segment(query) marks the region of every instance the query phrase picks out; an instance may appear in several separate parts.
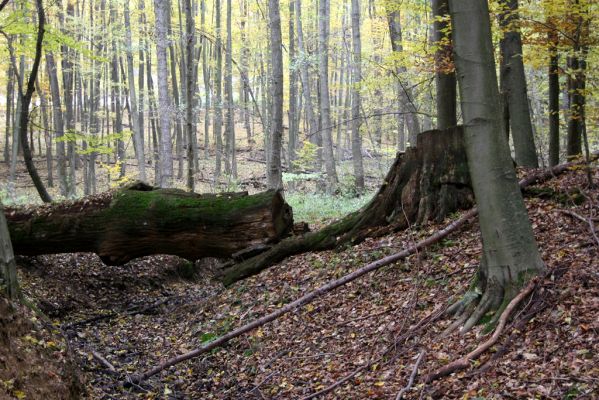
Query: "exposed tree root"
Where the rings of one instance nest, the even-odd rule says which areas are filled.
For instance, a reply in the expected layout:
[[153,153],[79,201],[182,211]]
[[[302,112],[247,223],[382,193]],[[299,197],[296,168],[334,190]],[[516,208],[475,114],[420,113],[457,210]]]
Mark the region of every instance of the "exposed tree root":
[[452,362],[432,373],[427,375],[424,379],[425,383],[429,383],[440,378],[468,367],[471,361],[477,358],[497,342],[506,324],[508,319],[518,304],[532,292],[539,280],[538,278],[535,278],[530,281],[520,293],[512,299],[501,315],[498,325],[493,334],[489,339],[480,345],[474,350],[466,355],[457,360]]

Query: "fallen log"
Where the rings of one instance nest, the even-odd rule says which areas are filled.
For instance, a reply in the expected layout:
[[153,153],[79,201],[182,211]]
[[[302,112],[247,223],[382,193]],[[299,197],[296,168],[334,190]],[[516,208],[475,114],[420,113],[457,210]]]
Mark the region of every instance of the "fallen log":
[[120,265],[138,257],[156,254],[170,254],[193,260],[205,257],[225,258],[244,249],[275,243],[290,233],[293,226],[291,209],[285,202],[280,192],[270,191],[250,196],[246,193],[233,193],[218,195],[202,195],[174,189],[160,189],[138,182],[122,189],[72,202],[66,202],[31,208],[6,208],[6,215],[15,253],[21,255],[34,255],[79,252],[96,252],[107,265]]

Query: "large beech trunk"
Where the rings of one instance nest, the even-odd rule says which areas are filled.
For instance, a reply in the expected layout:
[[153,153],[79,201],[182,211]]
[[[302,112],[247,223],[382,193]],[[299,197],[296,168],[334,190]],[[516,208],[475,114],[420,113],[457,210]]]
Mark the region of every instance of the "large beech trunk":
[[119,265],[141,256],[156,254],[172,254],[191,260],[207,257],[229,257],[241,251],[274,243],[289,233],[293,224],[291,211],[279,191],[269,191],[250,196],[245,193],[214,195],[202,195],[174,189],[157,189],[142,183],[137,183],[120,190],[97,196],[87,197],[81,200],[27,209],[5,209],[15,254],[32,255],[75,252],[96,252],[108,265]]
[[404,229],[414,224],[421,224],[429,220],[440,221],[454,211],[471,207],[474,201],[463,138],[463,129],[459,126],[442,131],[434,130],[418,134],[417,148],[410,148],[404,153],[399,154],[389,171],[380,189],[370,202],[360,210],[318,231],[285,239],[265,252],[240,263],[229,266],[221,271],[221,279],[226,285],[259,272],[291,255],[304,252],[331,249],[346,243],[357,243],[369,236],[378,236],[393,230]]

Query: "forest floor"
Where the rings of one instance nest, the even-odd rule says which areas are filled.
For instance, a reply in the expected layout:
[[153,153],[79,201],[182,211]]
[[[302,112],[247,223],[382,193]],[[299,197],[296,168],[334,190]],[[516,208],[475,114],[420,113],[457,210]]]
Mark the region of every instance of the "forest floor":
[[[122,383],[126,376],[143,371],[173,356],[184,353],[216,337],[276,309],[316,287],[375,260],[398,251],[442,228],[444,224],[424,226],[381,237],[341,251],[310,253],[292,257],[266,271],[227,288],[211,279],[211,262],[204,261],[193,278],[176,257],[156,256],[135,260],[122,267],[105,266],[91,253],[20,258],[20,279],[25,292],[68,338],[90,399],[162,398],[173,399],[297,399],[318,391],[353,373],[352,377],[323,397],[333,399],[394,398],[407,384],[419,354],[425,352],[418,369],[420,377],[469,352],[484,340],[481,325],[466,335],[453,334],[443,338],[439,335],[452,321],[446,318],[416,326],[425,316],[444,307],[466,291],[479,261],[481,246],[478,225],[473,222],[441,242],[400,263],[385,267],[322,297],[312,303],[203,356],[174,366],[132,389],[124,389]],[[466,370],[424,385],[418,378],[403,398],[543,398],[568,399],[599,398],[599,248],[587,224],[564,211],[599,220],[599,189],[587,190],[584,171],[576,169],[531,190],[526,200],[538,243],[550,273],[536,294],[535,301],[526,303],[505,330],[496,345]],[[525,325],[514,327],[532,305],[545,307]],[[599,182],[599,173],[595,168],[594,179]]]

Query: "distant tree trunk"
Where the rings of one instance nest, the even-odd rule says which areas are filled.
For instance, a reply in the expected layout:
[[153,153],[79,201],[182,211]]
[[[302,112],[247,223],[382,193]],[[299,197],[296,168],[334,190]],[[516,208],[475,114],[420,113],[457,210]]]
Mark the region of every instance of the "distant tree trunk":
[[63,197],[66,197],[68,193],[67,187],[68,188],[65,157],[65,143],[62,139],[64,135],[64,125],[59,85],[53,53],[49,51],[46,54],[46,65],[50,86],[50,90],[52,102],[53,128],[56,141],[57,172],[59,184],[60,192]]
[[[135,85],[135,77],[133,59],[129,5],[128,0],[123,3],[124,10],[125,32],[127,67],[127,78],[129,90],[131,116],[133,124],[132,129],[134,137],[135,152],[137,157],[139,178],[142,182],[146,180],[145,166],[144,139],[143,131],[141,126],[139,104],[137,98],[137,93]],[[140,65],[140,73],[144,70]],[[139,63],[143,63],[142,58]],[[143,82],[143,77],[140,81]]]
[[[299,124],[297,105],[297,68],[289,68],[289,101],[288,122],[289,126],[288,135],[288,159],[289,168],[293,170],[293,164],[296,157],[296,151],[298,146],[299,134],[298,124]],[[294,65],[297,61],[296,57],[295,38],[295,12],[294,1],[292,0],[289,3],[289,47],[288,49],[289,65]]]
[[14,81],[16,78],[13,65],[10,63],[7,69],[7,77],[6,100],[5,127],[4,157],[4,160],[7,165],[10,163],[10,141],[11,123],[14,119],[13,115],[14,97]]
[[47,181],[48,187],[54,187],[53,172],[52,138],[49,126],[48,113],[48,104],[45,92],[41,88],[39,84],[39,78],[36,82],[36,91],[40,99],[40,106],[41,110],[42,124],[44,132],[45,146],[46,167],[48,172],[47,175]]
[[549,165],[552,166],[559,164],[560,138],[559,132],[560,128],[559,119],[560,114],[559,103],[559,94],[560,90],[559,79],[559,58],[557,46],[558,42],[558,34],[556,30],[550,30],[548,34],[548,39],[550,46],[549,52],[550,57],[548,77],[549,115]]
[[[205,43],[207,44],[202,46],[202,72],[204,84],[205,99],[204,106],[205,110],[204,129],[204,158],[208,160],[209,156],[210,130],[210,125],[211,89],[211,82],[209,62],[209,58],[210,50],[209,43]],[[201,30],[205,31],[205,23],[206,5],[205,0],[201,0]]]
[[456,78],[453,63],[451,39],[451,34],[448,30],[450,29],[448,20],[449,16],[448,0],[432,0],[432,6],[434,19],[434,40],[437,46],[437,50],[435,54],[435,68],[437,123],[437,129],[445,129],[457,125],[456,110],[457,97],[456,88]]
[[328,66],[328,57],[330,21],[330,0],[320,0],[318,16],[319,26],[318,49],[319,47],[319,95],[321,115],[323,146],[323,154],[327,178],[326,181],[326,189],[328,193],[333,193],[336,189],[338,182],[333,151],[330,109]]
[[500,15],[500,23],[504,32],[504,36],[500,43],[501,55],[501,79],[502,97],[506,103],[510,126],[514,143],[516,163],[521,166],[534,168],[538,167],[538,162],[528,100],[526,80],[523,62],[522,41],[519,27],[518,0],[501,0],[503,9]]
[[[416,137],[420,131],[420,125],[418,119],[417,112],[418,112],[409,83],[401,81],[407,70],[404,66],[397,68],[396,72],[399,85],[401,86],[400,93],[399,102],[401,106],[401,111],[407,113],[405,120],[408,130],[409,142],[411,147],[415,146],[417,141]],[[388,9],[387,14],[392,48],[393,52],[403,52],[402,37],[402,30],[400,12],[398,9]]]
[[194,96],[196,81],[196,75],[194,65],[194,51],[196,42],[195,35],[195,27],[194,16],[191,9],[191,0],[184,0],[184,10],[186,17],[186,31],[185,46],[186,54],[186,77],[185,81],[186,87],[186,125],[187,147],[187,189],[192,192],[194,191],[194,162],[196,142],[194,132],[194,118],[193,114]]
[[495,311],[508,303],[530,278],[542,272],[545,268],[540,256],[512,162],[508,142],[502,131],[498,90],[487,1],[475,0],[449,0],[453,27],[454,49],[465,130],[466,149],[470,174],[478,208],[483,247],[481,261],[476,282],[477,288],[454,308],[465,306],[467,319],[461,331],[467,331],[489,311]]
[[237,178],[237,173],[235,139],[235,123],[233,91],[232,60],[232,31],[231,23],[232,13],[231,0],[227,0],[226,31],[227,29],[227,41],[225,57],[225,87],[226,109],[225,132],[226,143],[225,158],[225,173],[235,179]]
[[[242,50],[241,51],[241,72],[243,76],[242,85],[242,94],[244,122],[244,126],[246,133],[248,146],[251,148],[255,142],[252,136],[251,118],[248,104],[250,101],[250,87],[248,78],[249,66],[248,67],[250,52],[247,41],[247,21],[249,16],[248,13],[248,5],[247,0],[241,0],[241,16],[240,25]],[[294,1],[291,0],[290,4]]]
[[359,194],[364,191],[364,172],[362,154],[362,146],[360,132],[360,127],[361,123],[360,116],[361,101],[360,94],[361,77],[362,73],[361,68],[361,46],[360,23],[360,5],[359,0],[351,0],[352,40],[352,50],[353,54],[352,73],[352,104],[351,117],[352,121],[351,125],[352,137],[352,158],[356,188]]
[[215,56],[216,60],[214,82],[214,93],[215,95],[213,103],[214,109],[214,120],[213,131],[216,144],[215,151],[216,155],[214,180],[217,185],[221,174],[222,154],[222,122],[223,118],[222,99],[222,46],[221,23],[221,0],[214,0],[215,8],[215,16],[216,20],[215,25],[215,32],[216,36],[215,45]]
[[21,294],[17,276],[16,267],[10,236],[2,205],[0,202],[0,292],[4,294],[9,300],[17,301],[21,299]]
[[[63,87],[65,111],[65,126],[67,134],[74,131],[76,126],[74,111],[74,97],[73,93],[74,87],[74,67],[71,59],[73,52],[65,44],[61,44],[61,57]],[[76,168],[77,156],[75,150],[75,141],[71,140],[67,142],[67,158],[69,161],[68,167],[67,190],[67,195],[71,198],[75,197],[76,193]],[[68,0],[66,10],[67,14],[70,18],[74,18],[74,3]],[[59,15],[60,19],[61,29],[66,34],[72,34],[66,30],[64,15],[61,11]]]
[[[119,65],[116,41],[114,34],[111,39],[112,54],[111,67],[111,101],[114,111],[115,116],[114,118],[113,133],[122,135],[123,131],[121,92],[121,83],[119,71]],[[123,137],[122,136],[116,140],[116,159],[119,166],[119,178],[124,177],[126,168],[125,149]],[[117,21],[117,15],[114,1],[111,1],[110,6],[110,18],[111,24],[116,25]]]
[[169,15],[170,1],[166,0],[154,0],[154,6],[156,22],[156,40],[157,58],[158,88],[160,127],[161,132],[160,139],[160,187],[168,187],[172,186],[173,172],[172,147],[170,130],[171,120],[171,102],[168,87],[168,68],[167,57],[168,39],[167,34],[169,22],[167,20]]
[[282,175],[281,158],[283,127],[283,70],[281,20],[278,0],[269,0],[270,46],[272,78],[271,80],[272,94],[271,122],[270,127],[270,143],[267,171],[269,189],[278,189],[282,188]]
[[[310,142],[317,144],[319,147],[321,144],[321,132],[319,132],[318,121],[316,117],[312,100],[311,85],[308,67],[309,67],[308,54],[305,48],[301,14],[301,0],[295,0],[295,17],[297,33],[298,47],[298,56],[300,60],[298,64],[302,85],[302,91],[304,99],[304,108],[307,116],[308,124],[308,132],[307,136]],[[319,171],[322,162],[319,151],[318,159],[316,160],[317,168]]]

